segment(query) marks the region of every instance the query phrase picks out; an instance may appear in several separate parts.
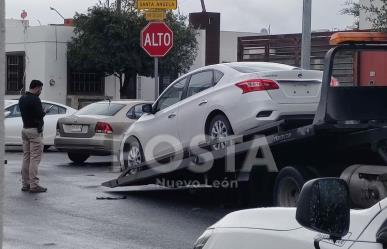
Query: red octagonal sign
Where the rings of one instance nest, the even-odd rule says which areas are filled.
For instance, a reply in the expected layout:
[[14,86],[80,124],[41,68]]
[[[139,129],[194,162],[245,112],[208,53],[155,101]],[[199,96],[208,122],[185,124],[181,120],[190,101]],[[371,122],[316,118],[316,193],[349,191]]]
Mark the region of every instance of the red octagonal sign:
[[141,32],[141,47],[152,57],[163,57],[172,49],[173,45],[173,32],[165,23],[161,22],[150,22]]

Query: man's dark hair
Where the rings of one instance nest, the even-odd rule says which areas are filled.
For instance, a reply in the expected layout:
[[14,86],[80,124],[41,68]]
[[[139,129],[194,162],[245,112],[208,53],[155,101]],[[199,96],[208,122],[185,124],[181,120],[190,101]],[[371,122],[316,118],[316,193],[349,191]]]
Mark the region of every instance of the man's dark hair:
[[43,83],[41,81],[37,80],[32,80],[30,84],[30,89],[33,89],[37,87],[42,87],[43,85]]

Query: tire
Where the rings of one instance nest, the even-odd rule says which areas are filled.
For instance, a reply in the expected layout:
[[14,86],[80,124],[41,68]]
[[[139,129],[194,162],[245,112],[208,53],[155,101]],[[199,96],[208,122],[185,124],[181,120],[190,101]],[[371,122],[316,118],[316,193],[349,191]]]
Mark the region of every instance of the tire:
[[[124,165],[122,165],[121,170],[123,171],[129,168],[139,165],[144,162],[144,155],[142,147],[140,143],[137,139],[133,137],[129,137],[126,141],[124,146],[123,157]],[[134,171],[131,173],[135,173]]]
[[81,153],[72,152],[68,152],[68,156],[70,160],[76,164],[81,164],[85,162],[89,157],[90,156],[89,154]]
[[305,169],[298,168],[292,167],[284,167],[277,176],[275,180],[273,194],[274,205],[280,207],[296,207],[297,203],[300,192],[304,184],[309,180],[318,176]]
[[[207,129],[206,134],[210,139],[211,142],[213,139],[226,138],[226,137],[234,134],[233,130],[230,123],[228,119],[225,115],[221,114],[218,114],[212,118]],[[224,142],[222,143],[218,143],[211,145],[211,149],[215,151],[225,148],[228,144]]]
[[44,149],[43,147],[44,152],[47,152],[48,150],[51,146],[49,145],[44,145]]

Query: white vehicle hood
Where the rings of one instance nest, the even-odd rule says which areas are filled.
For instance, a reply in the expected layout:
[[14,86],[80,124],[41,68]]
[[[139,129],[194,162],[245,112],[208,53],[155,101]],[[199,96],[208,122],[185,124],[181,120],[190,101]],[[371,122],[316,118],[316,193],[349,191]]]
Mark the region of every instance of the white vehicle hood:
[[[296,212],[296,208],[259,208],[255,209],[250,209],[234,212],[227,215],[210,228],[244,228],[268,230],[283,231],[288,231],[298,229],[303,227],[295,220]],[[354,238],[358,237],[360,234],[374,217],[381,211],[381,206],[379,202],[376,205],[368,209],[362,210],[351,210],[349,237]]]
[[211,227],[214,228],[249,228],[258,229],[273,230],[286,231],[296,229],[302,226],[295,220],[296,208],[259,208],[257,209],[250,209],[234,212],[229,214]]

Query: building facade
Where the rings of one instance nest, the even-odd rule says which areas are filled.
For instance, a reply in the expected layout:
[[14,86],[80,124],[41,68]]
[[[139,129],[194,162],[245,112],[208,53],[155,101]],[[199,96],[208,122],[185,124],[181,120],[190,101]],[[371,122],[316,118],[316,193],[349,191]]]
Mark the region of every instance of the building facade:
[[[108,98],[113,99],[120,99],[120,88],[119,81],[113,76],[106,77],[95,72],[83,72],[70,69],[67,64],[67,45],[74,34],[72,26],[60,25],[29,26],[28,21],[10,19],[6,21],[6,54],[7,58],[6,75],[6,99],[17,99],[26,91],[32,79],[36,79],[40,80],[45,84],[41,97],[43,99],[57,102],[71,106],[75,108],[79,108],[89,103]],[[229,62],[237,60],[237,42],[239,36],[250,35],[256,35],[258,34],[225,31],[220,33],[220,62]],[[154,79],[138,76],[137,79],[137,88],[136,95],[138,99],[151,100],[155,100],[155,86]],[[190,70],[193,70],[201,67],[206,64],[206,32],[203,30],[198,30],[197,36],[198,44],[198,55]],[[162,90],[175,79],[166,77],[161,80],[160,90]]]

